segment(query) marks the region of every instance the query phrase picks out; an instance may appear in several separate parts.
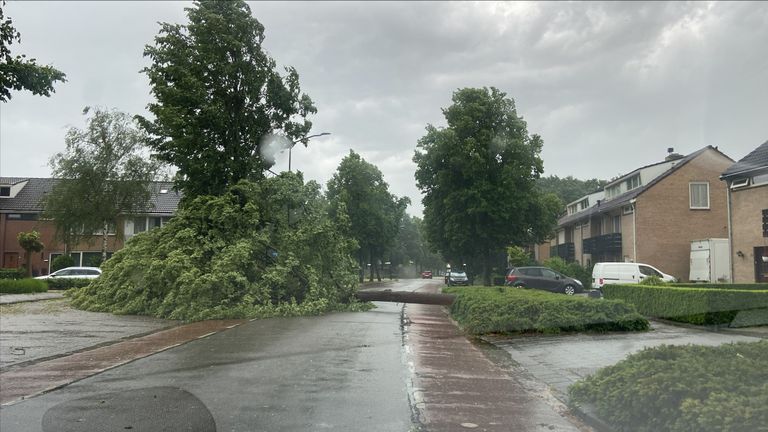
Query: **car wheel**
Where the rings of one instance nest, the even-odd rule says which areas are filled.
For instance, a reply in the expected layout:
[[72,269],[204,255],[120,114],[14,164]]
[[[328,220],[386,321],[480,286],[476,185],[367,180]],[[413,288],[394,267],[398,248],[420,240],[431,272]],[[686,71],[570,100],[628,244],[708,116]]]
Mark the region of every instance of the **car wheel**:
[[575,294],[576,291],[574,285],[569,284],[565,286],[563,290],[564,294],[571,296]]

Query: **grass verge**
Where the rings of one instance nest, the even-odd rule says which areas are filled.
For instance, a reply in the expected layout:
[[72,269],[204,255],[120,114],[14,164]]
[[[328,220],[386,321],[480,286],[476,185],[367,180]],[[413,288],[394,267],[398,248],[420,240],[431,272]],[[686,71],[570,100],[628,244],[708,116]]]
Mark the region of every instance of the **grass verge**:
[[451,313],[455,320],[468,332],[475,335],[494,333],[504,334],[529,332],[540,333],[550,333],[586,331],[604,332],[609,331],[643,331],[649,328],[649,322],[631,306],[621,301],[598,300],[581,297],[572,297],[535,290],[505,287],[454,287],[444,289],[444,292],[458,295],[451,308]]
[[614,365],[601,369],[595,374],[571,386],[569,390],[572,403],[593,405],[597,415],[618,431],[654,432],[659,431],[681,432],[696,431],[765,431],[768,424],[768,340],[759,342],[726,344],[716,347],[695,346],[662,346],[643,350]]

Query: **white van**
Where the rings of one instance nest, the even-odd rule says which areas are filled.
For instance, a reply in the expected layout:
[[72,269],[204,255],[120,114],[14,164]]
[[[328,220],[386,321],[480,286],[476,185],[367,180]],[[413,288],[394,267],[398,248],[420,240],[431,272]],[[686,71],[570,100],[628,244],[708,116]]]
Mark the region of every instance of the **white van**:
[[645,277],[654,275],[660,277],[666,282],[675,282],[676,278],[670,275],[664,273],[650,265],[641,263],[611,262],[595,263],[592,274],[592,285],[596,288],[600,288],[606,284],[617,284],[638,283]]

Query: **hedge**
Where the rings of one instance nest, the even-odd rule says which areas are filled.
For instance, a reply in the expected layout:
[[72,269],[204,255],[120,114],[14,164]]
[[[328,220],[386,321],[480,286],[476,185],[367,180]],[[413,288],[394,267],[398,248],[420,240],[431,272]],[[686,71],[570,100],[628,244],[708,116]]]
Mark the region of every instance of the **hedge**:
[[90,284],[94,279],[80,278],[50,278],[46,280],[46,281],[50,290],[66,290],[72,288],[78,288],[86,286]]
[[765,324],[768,324],[768,291],[703,288],[694,288],[663,286],[650,286],[634,284],[626,285],[605,285],[602,290],[606,299],[623,300],[634,305],[640,313],[649,316],[668,319],[695,324],[724,324],[732,322],[740,311],[753,310],[766,310],[757,313],[758,319],[751,317],[750,322],[755,323],[760,323],[759,316],[765,316]]
[[592,404],[597,415],[618,431],[654,432],[659,431],[681,432],[698,431],[768,431],[768,340],[758,342],[726,344],[716,347],[694,346],[664,346],[646,349],[630,356],[615,365],[601,369],[595,374],[572,385],[569,389],[572,404]]
[[733,284],[721,284],[699,283],[674,283],[672,284],[668,284],[668,286],[684,288],[703,288],[716,289],[739,290],[768,290],[768,283]]
[[451,308],[451,313],[455,320],[468,332],[472,334],[535,332],[546,333],[558,333],[562,331],[640,331],[649,329],[649,323],[632,306],[620,301],[597,300],[580,297],[572,297],[540,291],[508,287],[506,288],[455,287],[443,289],[446,293],[458,294]]
[[48,286],[44,281],[30,278],[28,279],[0,279],[0,293],[7,294],[13,294],[34,293],[45,292],[48,290]]
[[4,268],[0,270],[0,280],[5,279],[21,279],[26,276],[25,272],[23,268]]

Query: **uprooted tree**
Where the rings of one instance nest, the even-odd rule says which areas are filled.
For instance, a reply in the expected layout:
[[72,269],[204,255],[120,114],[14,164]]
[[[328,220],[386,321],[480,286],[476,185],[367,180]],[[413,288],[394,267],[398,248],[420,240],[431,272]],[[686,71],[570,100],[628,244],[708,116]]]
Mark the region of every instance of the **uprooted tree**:
[[87,287],[75,291],[72,296],[74,305],[87,310],[146,315],[183,320],[258,317],[323,313],[332,310],[352,310],[366,307],[355,301],[356,281],[356,266],[350,255],[357,244],[344,234],[347,222],[343,217],[331,221],[317,183],[304,183],[300,174],[285,173],[256,183],[243,181],[217,196],[205,195],[191,199],[165,226],[136,235],[104,264],[102,276]]

